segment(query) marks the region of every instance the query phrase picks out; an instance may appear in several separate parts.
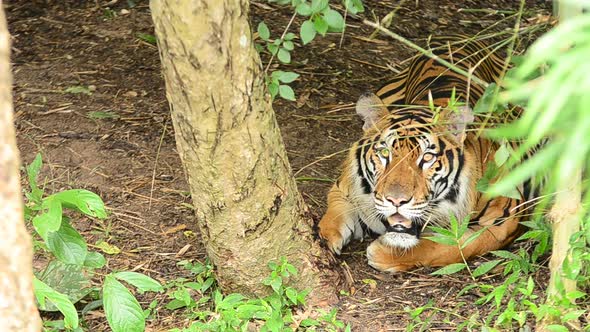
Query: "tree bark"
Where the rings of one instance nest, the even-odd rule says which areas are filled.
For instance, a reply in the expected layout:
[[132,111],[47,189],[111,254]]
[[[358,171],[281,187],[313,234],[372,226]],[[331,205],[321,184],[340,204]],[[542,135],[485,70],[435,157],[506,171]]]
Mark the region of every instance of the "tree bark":
[[281,136],[262,77],[260,60],[254,48],[248,20],[248,0],[152,0],[150,4],[157,37],[178,149],[188,178],[197,219],[208,254],[216,269],[218,280],[223,289],[253,295],[263,295],[269,290],[260,283],[268,273],[267,263],[284,256],[299,269],[299,275],[292,280],[302,289],[314,288],[316,298],[323,298],[335,292],[334,271],[327,269],[320,272],[320,268],[329,258],[315,240],[304,205],[293,178]]
[[3,331],[40,331],[41,323],[39,315],[35,305],[32,286],[32,250],[30,237],[24,225],[22,198],[19,175],[19,157],[13,124],[12,89],[12,81],[9,54],[10,50],[10,38],[7,28],[4,11],[0,6],[0,232],[2,236],[0,243],[0,325]]

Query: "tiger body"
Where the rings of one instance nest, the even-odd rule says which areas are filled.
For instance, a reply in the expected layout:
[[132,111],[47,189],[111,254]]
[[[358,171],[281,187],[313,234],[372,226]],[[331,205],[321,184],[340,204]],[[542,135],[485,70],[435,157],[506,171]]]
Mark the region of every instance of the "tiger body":
[[[470,108],[483,94],[485,88],[425,56],[418,56],[397,77],[373,94],[363,95],[357,103],[357,112],[365,121],[363,137],[353,145],[344,163],[341,175],[328,194],[328,209],[319,224],[320,234],[336,254],[352,239],[361,239],[370,231],[380,236],[366,248],[369,264],[379,270],[393,272],[406,270],[418,266],[442,266],[454,263],[498,249],[510,243],[519,233],[520,204],[532,194],[527,186],[521,188],[522,199],[503,197],[490,198],[476,189],[476,184],[483,176],[489,161],[493,159],[499,145],[465,129],[475,119]],[[456,47],[449,43],[434,41],[437,47],[436,55],[467,71],[474,67],[472,74],[485,82],[498,81],[503,65],[501,59],[485,50],[486,46],[478,42],[469,42]],[[461,241],[465,240],[475,232],[485,228],[475,240],[470,241],[460,252],[457,245],[444,245],[425,238],[426,225],[447,227],[452,216],[460,222],[468,222],[468,228]],[[452,110],[447,108],[452,95],[465,104]]]

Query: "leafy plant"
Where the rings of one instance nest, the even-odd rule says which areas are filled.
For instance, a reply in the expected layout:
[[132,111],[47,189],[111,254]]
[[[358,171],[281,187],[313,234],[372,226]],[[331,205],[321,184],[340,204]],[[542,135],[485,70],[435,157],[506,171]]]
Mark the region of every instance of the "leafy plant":
[[[190,271],[193,276],[191,279],[183,278],[177,278],[166,283],[165,287],[167,290],[168,298],[172,300],[167,303],[165,307],[170,310],[184,308],[188,314],[188,318],[198,318],[203,317],[202,313],[199,311],[202,306],[208,303],[210,297],[208,294],[215,285],[215,280],[213,274],[213,267],[208,261],[204,264],[198,262],[194,263],[186,261],[182,261],[177,264]],[[199,298],[195,299],[196,294]]]
[[102,289],[94,288],[90,281],[94,275],[94,271],[105,266],[106,260],[102,254],[88,250],[88,246],[84,238],[70,223],[70,218],[64,215],[67,211],[77,212],[89,217],[105,219],[107,214],[104,204],[98,195],[84,189],[73,189],[45,195],[44,190],[38,183],[39,174],[42,167],[42,156],[38,153],[33,162],[25,168],[30,189],[25,192],[26,201],[25,210],[25,221],[33,225],[35,249],[47,252],[51,257],[44,270],[36,271],[33,283],[35,295],[41,311],[59,311],[64,315],[64,319],[48,326],[54,330],[66,329],[75,331],[79,329],[79,316],[74,304],[94,291],[100,291],[107,319],[113,331],[143,331],[145,327],[145,315],[138,302],[128,289],[119,280],[124,281],[137,288],[140,293],[147,291],[161,291],[162,287],[158,282],[147,276],[134,272],[113,272],[106,275]]
[[[265,81],[273,100],[277,95],[286,100],[295,101],[295,95],[291,87],[287,84],[292,82],[297,79],[299,75],[293,72],[277,71],[267,75],[270,65],[275,57],[283,64],[291,64],[291,52],[296,47],[294,42],[296,35],[289,31],[293,21],[297,15],[306,18],[300,26],[299,33],[299,37],[304,46],[315,38],[317,34],[324,36],[329,32],[340,32],[344,31],[345,25],[345,19],[340,13],[329,6],[329,0],[314,0],[310,1],[302,0],[278,0],[269,2],[275,2],[281,5],[290,5],[294,10],[293,17],[279,38],[271,39],[271,32],[267,24],[263,20],[257,25],[257,32],[262,44],[254,44],[259,53],[264,51],[265,47],[272,56],[268,63],[265,70]],[[345,5],[346,10],[354,14],[365,11],[361,0],[346,0],[341,2]]]
[[[328,313],[321,311],[317,319],[307,318],[297,324],[292,313],[292,309],[298,306],[304,305],[308,291],[300,291],[288,286],[288,280],[297,275],[297,269],[283,258],[277,263],[269,262],[270,273],[268,277],[263,280],[263,284],[269,286],[272,291],[271,295],[263,298],[249,299],[241,294],[233,293],[225,296],[217,289],[212,281],[211,266],[206,264],[183,262],[184,266],[196,274],[196,281],[189,281],[185,279],[175,280],[168,286],[168,294],[172,300],[168,305],[169,309],[180,308],[190,309],[189,318],[196,319],[189,328],[172,330],[173,332],[220,331],[247,331],[253,329],[259,331],[281,331],[297,328],[308,330],[315,330],[319,328],[329,331],[345,328],[345,324],[336,318],[336,309]],[[199,299],[194,298],[194,293],[198,293]],[[350,332],[350,326],[345,330]]]

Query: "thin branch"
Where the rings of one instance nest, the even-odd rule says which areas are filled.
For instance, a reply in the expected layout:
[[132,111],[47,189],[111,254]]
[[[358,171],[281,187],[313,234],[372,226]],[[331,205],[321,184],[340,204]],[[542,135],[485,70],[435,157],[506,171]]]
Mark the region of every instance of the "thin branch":
[[[428,57],[433,59],[451,70],[464,76],[469,78],[469,74],[468,72],[437,56],[430,51],[423,48],[417,45],[401,36],[382,26],[378,23],[374,22],[364,19],[363,23],[377,29],[385,34],[390,37],[398,41]],[[486,89],[490,83],[485,82],[477,77],[473,76],[472,81],[480,85]]]

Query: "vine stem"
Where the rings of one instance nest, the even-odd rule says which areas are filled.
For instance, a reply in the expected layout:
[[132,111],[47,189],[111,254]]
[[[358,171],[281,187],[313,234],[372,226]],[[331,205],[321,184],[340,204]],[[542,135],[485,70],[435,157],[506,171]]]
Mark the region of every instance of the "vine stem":
[[[451,70],[464,76],[469,78],[470,74],[468,72],[437,56],[430,51],[423,48],[403,37],[380,25],[380,23],[374,22],[364,19],[363,18],[363,23],[376,29],[382,32],[388,36],[402,43],[411,48],[416,50],[422,54],[442,64]],[[477,77],[473,76],[471,80],[485,88],[487,88],[489,84],[485,82]]]
[[477,282],[471,270],[463,253],[463,251],[461,247],[461,245],[458,240],[457,242],[457,246],[464,264],[465,264],[467,270],[472,280],[477,284]]
[[[293,22],[297,14],[298,13],[294,12],[290,20],[282,34],[280,38],[281,44],[285,36]],[[264,71],[264,75],[266,76],[270,66],[275,56],[275,54],[271,54],[271,57]]]

